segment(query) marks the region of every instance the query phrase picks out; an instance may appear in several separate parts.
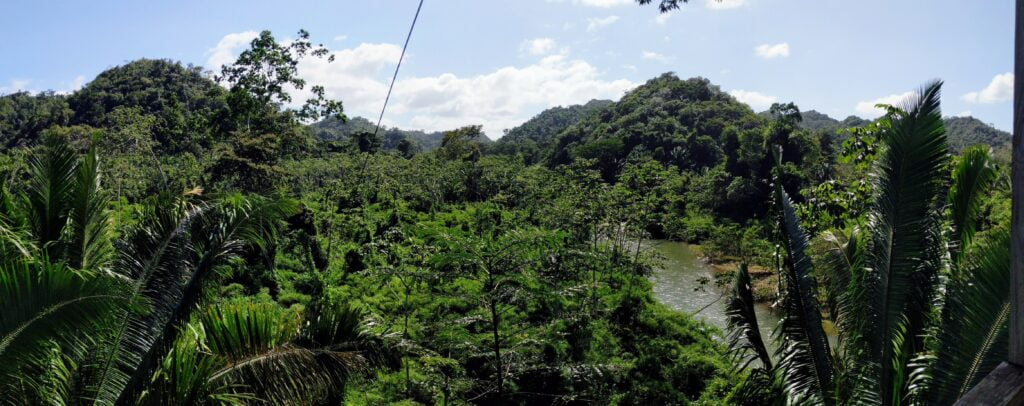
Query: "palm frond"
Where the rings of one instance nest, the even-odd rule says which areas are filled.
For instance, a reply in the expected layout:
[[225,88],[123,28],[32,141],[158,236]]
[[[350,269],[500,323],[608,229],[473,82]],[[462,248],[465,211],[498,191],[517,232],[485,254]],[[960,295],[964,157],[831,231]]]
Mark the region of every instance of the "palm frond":
[[936,81],[925,86],[918,95],[910,98],[891,122],[891,127],[881,133],[883,147],[874,165],[871,179],[874,191],[873,202],[868,213],[867,230],[871,239],[866,253],[868,321],[866,335],[869,352],[864,359],[876,373],[869,373],[868,377],[875,380],[876,390],[884,404],[899,402],[901,388],[893,388],[895,376],[905,375],[904,365],[897,361],[897,351],[890,345],[901,331],[905,330],[904,350],[899,353],[914,353],[923,349],[923,333],[929,319],[937,278],[942,267],[940,213],[943,171],[948,159],[947,144],[939,107],[940,82]]
[[70,208],[71,237],[68,246],[67,256],[70,264],[74,267],[82,269],[98,269],[106,266],[113,253],[113,248],[110,240],[109,213],[107,206],[109,198],[100,186],[100,166],[94,141],[78,168],[76,179],[71,195]]
[[62,257],[58,243],[67,224],[70,210],[69,206],[75,183],[78,163],[77,156],[64,139],[57,136],[50,136],[45,139],[44,152],[39,156],[34,156],[30,163],[31,177],[27,188],[28,218],[34,240],[49,258],[56,260]]
[[[84,354],[94,343],[94,339],[110,321],[114,311],[125,303],[124,284],[115,278],[85,273],[71,269],[65,265],[42,262],[23,262],[0,267],[0,338],[0,385],[26,385],[34,387],[45,386],[45,373],[25,373],[50,362],[55,344],[67,354]],[[0,394],[13,392],[0,389]]]
[[178,284],[171,286],[173,294],[172,300],[160,305],[161,318],[148,321],[152,333],[145,337],[146,344],[134,369],[131,378],[119,395],[120,403],[139,396],[145,388],[146,380],[155,372],[164,356],[172,347],[180,331],[186,324],[204,296],[204,290],[210,281],[217,276],[215,269],[240,252],[247,242],[261,246],[276,234],[281,221],[293,214],[297,207],[290,199],[246,198],[236,196],[230,199],[223,200],[191,222],[184,242],[187,251],[175,273],[165,275],[176,278]]
[[[755,303],[751,286],[751,280],[746,264],[742,264],[735,272],[732,296],[726,306],[726,313],[728,325],[730,350],[741,358],[748,358],[742,364],[741,368],[745,368],[755,359],[760,361],[762,368],[769,371],[773,369],[769,353],[761,335],[754,306]],[[749,356],[752,351],[753,356]]]
[[775,332],[781,344],[777,352],[777,366],[782,372],[784,388],[791,399],[803,401],[831,403],[832,376],[833,371],[828,340],[822,325],[821,310],[817,301],[817,288],[811,260],[807,254],[808,239],[800,224],[791,201],[780,183],[776,182],[776,197],[781,207],[780,240],[785,252],[785,265],[781,276],[785,287],[780,301],[784,314]]
[[275,306],[244,303],[216,306],[203,313],[201,319],[210,352],[223,359],[223,367],[210,375],[207,382],[221,385],[228,384],[239,386],[259,399],[273,403],[314,403],[322,400],[343,386],[348,376],[382,365],[379,361],[387,357],[387,351],[378,346],[379,342],[365,332],[362,325],[363,313],[348,306],[329,305],[307,316],[305,322],[288,317]]
[[976,230],[983,197],[989,192],[999,175],[998,170],[987,146],[975,146],[965,150],[957,160],[952,173],[952,183],[948,196],[953,228],[950,239],[953,243],[954,261],[958,262],[962,259],[961,255],[969,246],[972,241]]
[[1006,358],[1008,337],[1010,267],[1011,261],[1009,232],[1005,227],[993,231],[991,240],[978,243],[977,250],[972,250],[958,274],[952,276],[947,286],[946,302],[942,312],[942,323],[936,337],[935,362],[929,369],[931,383],[929,387],[932,404],[951,404],[964,394],[988,372],[995,368],[1001,360]]
[[96,360],[96,364],[87,366],[95,371],[92,375],[93,381],[87,384],[95,390],[94,398],[100,403],[113,404],[118,399],[172,313],[181,295],[183,281],[188,268],[187,258],[190,253],[187,231],[190,224],[209,209],[204,205],[192,205],[169,195],[161,195],[155,202],[145,205],[142,222],[132,231],[126,241],[118,244],[118,257],[114,264],[112,272],[132,282],[128,297],[131,303],[147,307],[144,312],[136,312],[126,308],[121,311],[121,322],[104,337],[111,345],[104,349],[105,354]]

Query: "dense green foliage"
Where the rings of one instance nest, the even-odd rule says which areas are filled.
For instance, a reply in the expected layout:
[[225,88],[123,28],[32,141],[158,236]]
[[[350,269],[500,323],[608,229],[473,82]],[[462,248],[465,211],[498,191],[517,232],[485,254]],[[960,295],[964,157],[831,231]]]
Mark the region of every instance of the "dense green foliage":
[[225,91],[202,73],[201,67],[185,66],[175,61],[142,59],[103,72],[81,89],[67,98],[68,105],[74,112],[73,123],[105,128],[115,124],[117,110],[135,109],[136,114],[153,116],[152,136],[162,151],[177,152],[191,149],[209,147],[216,138],[218,129],[215,123],[226,111]]
[[[1008,158],[1008,151],[1010,140],[1010,134],[1004,131],[999,130],[973,117],[958,117],[954,116],[943,118],[949,147],[956,152],[961,152],[967,148],[976,145],[988,145],[995,149],[997,157]],[[846,130],[850,128],[863,127],[871,122],[855,116],[850,116],[841,121],[837,120],[826,115],[812,110],[801,114],[804,116],[800,126],[809,130],[824,131],[837,135],[837,141],[842,142],[846,137]]]
[[[443,132],[426,132],[418,130],[403,130],[392,126],[392,128],[381,128],[378,135],[382,149],[389,151],[398,151],[404,154],[430,151],[440,147],[443,136]],[[376,125],[368,120],[361,117],[354,117],[347,121],[332,119],[323,120],[312,125],[315,134],[318,139],[326,141],[339,141],[345,143],[353,143],[353,137],[357,137],[361,134],[374,133]],[[403,140],[408,144],[403,146]]]
[[[730,308],[733,349],[761,360],[742,391],[747,396],[817,404],[951,404],[1006,357],[1009,301],[1009,234],[1005,223],[989,228],[984,238],[974,238],[985,226],[985,207],[1000,172],[986,147],[969,148],[950,166],[949,148],[939,109],[939,81],[928,85],[877,123],[871,133],[854,132],[854,136],[877,136],[877,149],[869,157],[868,201],[863,211],[848,218],[846,230],[828,230],[815,239],[814,248],[783,185],[776,183],[776,200],[780,205],[779,236],[784,252],[781,307],[784,317],[775,334],[777,360],[768,360],[764,339],[756,334],[758,322],[752,311],[747,268],[739,269]],[[822,316],[836,329],[836,341],[828,340]]]
[[[112,68],[72,95],[16,93],[0,100],[0,403],[185,404],[620,404],[913,403],[948,404],[998,359],[1005,338],[1008,190],[999,165],[982,143],[998,148],[1001,134],[968,119],[940,119],[937,85],[926,88],[920,98],[870,123],[852,116],[841,122],[787,103],[758,114],[703,78],[681,79],[668,72],[629,92],[620,100],[549,109],[492,143],[477,125],[433,133],[376,128],[370,120],[344,117],[341,102],[325,98],[323,87],[308,83],[313,97],[294,110],[289,89],[307,87],[296,71],[301,58],[334,58],[302,30],[294,42],[280,43],[267,31],[212,80],[199,69],[164,60],[141,60]],[[644,248],[651,237],[697,242],[723,271],[731,330],[725,333],[656,301],[648,275],[662,263]],[[773,297],[783,317],[770,348],[759,331],[754,301]],[[669,10],[685,1],[665,0],[660,5]]]
[[583,105],[576,105],[565,107],[556,107],[545,110],[524,123],[510,130],[499,139],[491,149],[491,153],[506,155],[514,155],[521,154],[525,163],[532,164],[541,162],[548,158],[544,155],[550,151],[557,136],[568,127],[576,124],[584,118],[611,105],[613,101],[603,100],[592,100]]
[[[344,145],[316,138],[302,111],[282,109],[279,86],[292,83],[295,58],[317,55],[313,46],[303,50],[279,46],[266,32],[234,66],[222,70],[223,88],[191,68],[167,61],[140,60],[112,69],[69,98],[51,94],[10,96],[4,135],[13,140],[0,161],[4,182],[0,221],[4,316],[0,328],[4,402],[17,404],[45,399],[70,403],[147,404],[283,402],[376,404],[398,402],[459,404],[484,403],[718,404],[731,397],[737,376],[714,328],[656,302],[646,275],[658,261],[638,248],[658,206],[677,195],[678,170],[654,161],[632,163],[621,172],[622,182],[607,183],[587,160],[552,168],[486,152],[490,144],[477,125],[441,133],[432,152],[370,138],[367,131],[350,132]],[[336,114],[340,105],[319,101],[318,114]],[[257,66],[281,68],[269,76]]]

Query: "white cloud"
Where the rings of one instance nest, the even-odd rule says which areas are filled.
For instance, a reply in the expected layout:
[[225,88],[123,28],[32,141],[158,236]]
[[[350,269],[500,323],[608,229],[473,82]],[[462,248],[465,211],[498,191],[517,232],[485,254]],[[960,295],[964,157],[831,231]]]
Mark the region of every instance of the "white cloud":
[[338,35],[333,38],[334,41],[343,41],[347,39],[349,37],[346,35]]
[[760,57],[766,59],[772,59],[780,57],[788,57],[790,54],[790,48],[788,43],[784,42],[783,43],[773,44],[763,44],[755,47],[755,54]]
[[672,15],[671,13],[660,13],[659,15],[654,18],[656,19],[654,19],[657,24],[662,25],[666,24]]
[[587,26],[587,31],[594,31],[612,24],[619,20],[621,17],[614,15],[602,18],[587,18],[588,25]]
[[530,40],[524,41],[520,48],[521,51],[529,53],[533,55],[542,55],[550,53],[555,50],[556,44],[555,39],[549,38],[538,38]]
[[958,117],[968,117],[972,116],[972,111],[968,110],[967,111],[963,111],[957,114]]
[[[29,79],[13,79],[6,85],[0,85],[0,95],[20,92],[39,93],[41,90],[33,86],[33,81]],[[85,75],[79,75],[68,82],[63,82],[57,89],[49,88],[58,94],[67,95],[82,88],[87,82]]]
[[[618,6],[629,5],[633,5],[633,0],[571,0],[572,4],[577,4],[592,7],[608,8]],[[548,0],[548,2],[556,2],[560,3],[566,0]]]
[[[506,66],[493,71],[461,76],[450,73],[416,77],[399,76],[384,121],[386,125],[430,131],[448,130],[466,125],[481,124],[490,137],[500,136],[503,130],[516,126],[545,108],[584,103],[592,99],[617,99],[637,84],[625,79],[605,79],[596,67],[583,60],[569,58],[564,54],[549,54],[537,62],[524,66]],[[325,59],[305,58],[298,66],[300,75],[311,85],[324,85],[327,97],[341,100],[349,116],[377,117],[385,97],[393,68],[402,50],[395,44],[364,44],[351,48],[331,51],[336,60],[330,64]],[[309,87],[302,91],[292,91],[296,106],[309,96]],[[406,62],[415,61],[415,55],[406,54]],[[223,44],[239,42],[222,40]],[[222,52],[218,55],[235,55]],[[234,49],[226,45],[223,49]]]
[[669,62],[670,58],[664,55],[660,54],[656,52],[644,50],[641,54],[643,59],[652,60],[663,63]]
[[895,94],[878,98],[873,100],[858,102],[854,109],[859,113],[869,118],[874,118],[880,116],[885,113],[885,110],[875,106],[878,104],[896,105],[904,100],[915,95],[914,91],[910,91],[900,94]]
[[0,85],[0,94],[6,94],[18,92],[23,91],[30,91],[29,87],[31,83],[31,80],[25,79],[12,79],[8,85]]
[[967,93],[963,97],[964,100],[971,103],[995,103],[1008,101],[1012,99],[1014,83],[1014,73],[1004,73],[996,75],[986,87],[979,91]]
[[706,0],[706,6],[708,9],[717,10],[735,9],[743,6],[746,4],[746,0]]
[[87,83],[87,78],[83,75],[77,75],[68,85],[61,89],[56,91],[58,94],[62,94],[67,95],[72,93],[80,89]]
[[773,103],[777,102],[777,97],[767,95],[754,91],[748,91],[740,89],[729,91],[729,94],[741,102],[749,105],[754,110],[760,112],[768,109]]
[[210,69],[217,71],[221,66],[233,63],[241,51],[254,39],[259,35],[257,31],[247,31],[243,32],[229,34],[222,38],[214,48],[207,50],[206,54],[208,57],[206,66]]

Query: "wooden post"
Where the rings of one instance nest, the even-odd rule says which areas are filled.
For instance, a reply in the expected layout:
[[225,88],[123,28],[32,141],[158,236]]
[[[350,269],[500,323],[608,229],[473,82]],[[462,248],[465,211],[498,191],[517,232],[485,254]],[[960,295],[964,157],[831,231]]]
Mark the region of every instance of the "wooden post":
[[1014,78],[1012,164],[1012,206],[1011,255],[1012,259],[1011,276],[1011,309],[1009,347],[1009,361],[1019,366],[1024,366],[1024,0],[1016,0],[1016,16],[1014,32]]

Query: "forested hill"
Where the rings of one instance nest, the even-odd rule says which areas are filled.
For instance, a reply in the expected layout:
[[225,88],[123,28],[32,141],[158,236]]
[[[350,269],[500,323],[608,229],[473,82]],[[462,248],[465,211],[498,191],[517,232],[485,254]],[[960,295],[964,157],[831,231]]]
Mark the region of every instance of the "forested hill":
[[492,153],[506,155],[522,154],[525,161],[529,164],[541,161],[559,133],[590,115],[613,104],[611,100],[600,100],[594,99],[582,105],[573,105],[566,107],[558,106],[545,110],[526,122],[510,130],[496,142],[492,149]]
[[720,161],[724,153],[733,152],[733,142],[739,132],[752,130],[766,125],[769,121],[758,116],[744,104],[740,103],[706,79],[698,78],[683,80],[670,73],[666,73],[629,92],[619,101],[569,127],[558,136],[549,157],[549,163],[553,165],[568,164],[575,158],[596,159],[605,178],[610,180],[620,171],[627,160],[649,157],[661,162],[675,165],[682,169],[700,169],[713,166]]
[[[810,130],[823,130],[833,132],[846,128],[863,126],[871,122],[870,121],[853,115],[849,116],[845,120],[840,121],[820,112],[813,110],[801,112],[802,120],[800,124],[801,127]],[[767,115],[771,115],[767,111],[760,114]]]
[[[635,172],[648,163],[654,162],[682,176],[675,188],[695,191],[676,201],[656,203],[670,208],[673,218],[698,221],[700,216],[726,217],[742,222],[761,215],[762,202],[768,201],[771,160],[766,145],[779,144],[785,148],[784,161],[790,164],[784,181],[795,191],[830,174],[828,164],[833,150],[831,141],[822,142],[811,132],[794,127],[796,109],[793,105],[778,109],[774,117],[762,117],[704,78],[681,79],[671,73],[666,73],[630,91],[619,100],[583,116],[580,121],[564,129],[555,137],[548,150],[539,152],[543,163],[551,167],[583,164],[596,171],[608,183],[641,176]],[[535,148],[531,139],[522,136],[502,141],[508,150]],[[699,228],[695,223],[687,226],[671,225],[666,227],[692,230]],[[650,230],[657,235],[671,230]],[[702,191],[719,190],[715,196]],[[492,152],[504,152],[495,148]]]
[[966,117],[946,117],[944,121],[949,141],[951,147],[958,151],[972,145],[981,144],[991,145],[994,149],[999,150],[1009,149],[1012,135],[1007,132],[997,129],[971,116]]
[[[995,128],[973,117],[947,117],[943,119],[950,147],[955,151],[959,152],[968,147],[974,145],[983,144],[992,146],[997,152],[1008,148],[1011,138],[1009,133]],[[859,127],[870,123],[870,121],[856,116],[850,116],[841,121],[819,112],[812,110],[801,113],[802,117],[801,127],[810,130],[820,130],[832,132],[851,127]],[[769,116],[769,112],[763,112],[762,115]],[[843,138],[840,134],[839,141]]]
[[[444,132],[425,132],[421,130],[405,130],[395,127],[389,128],[383,127],[379,135],[383,150],[398,150],[403,139],[409,140],[414,151],[423,152],[436,149],[441,146]],[[318,139],[328,141],[348,141],[352,135],[362,132],[373,133],[375,129],[375,124],[369,120],[361,117],[352,117],[346,123],[332,117],[310,125]]]

